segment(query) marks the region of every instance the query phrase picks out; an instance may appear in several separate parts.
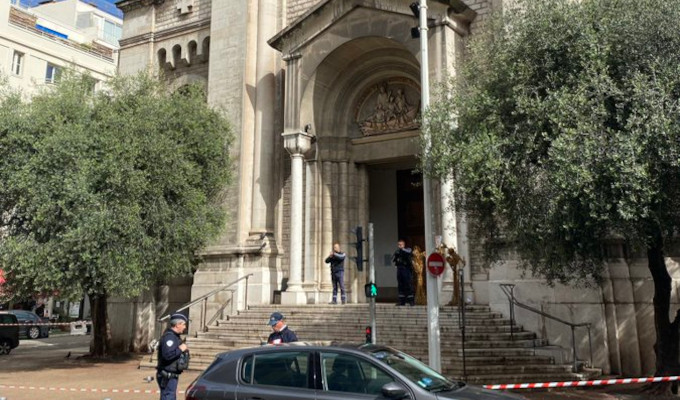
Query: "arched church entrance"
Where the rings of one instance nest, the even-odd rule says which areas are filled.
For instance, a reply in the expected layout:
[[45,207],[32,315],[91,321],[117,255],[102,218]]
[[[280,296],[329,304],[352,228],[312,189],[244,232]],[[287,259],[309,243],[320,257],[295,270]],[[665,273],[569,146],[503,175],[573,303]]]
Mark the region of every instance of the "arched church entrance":
[[375,269],[376,283],[380,289],[377,302],[397,302],[397,290],[396,269],[392,263],[392,255],[396,249],[397,240],[403,239],[408,247],[424,249],[424,209],[422,183],[422,175],[415,170],[413,163],[403,162],[372,165],[368,166],[369,218],[374,225],[375,249]]

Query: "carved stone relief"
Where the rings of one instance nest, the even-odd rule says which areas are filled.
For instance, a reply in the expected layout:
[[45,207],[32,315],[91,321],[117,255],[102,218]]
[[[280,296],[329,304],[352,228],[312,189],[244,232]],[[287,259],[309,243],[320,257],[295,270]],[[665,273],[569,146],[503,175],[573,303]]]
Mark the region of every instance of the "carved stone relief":
[[380,83],[367,89],[358,102],[355,113],[355,120],[362,135],[367,136],[417,129],[421,126],[418,121],[420,108],[420,89],[416,83],[408,79],[392,79]]

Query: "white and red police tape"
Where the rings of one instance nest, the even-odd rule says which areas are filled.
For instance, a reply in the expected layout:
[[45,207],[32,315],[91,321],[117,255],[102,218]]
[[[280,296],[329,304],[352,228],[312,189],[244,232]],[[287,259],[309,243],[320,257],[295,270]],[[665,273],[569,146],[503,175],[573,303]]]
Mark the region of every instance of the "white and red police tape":
[[633,384],[640,383],[649,383],[670,382],[680,380],[680,376],[668,376],[664,377],[630,378],[600,380],[576,381],[551,382],[537,383],[502,384],[486,385],[482,386],[487,389],[496,390],[519,389],[557,388],[570,387],[584,387],[608,385]]
[[[38,386],[10,385],[6,385],[0,384],[0,389],[7,389],[30,390],[40,391],[61,392],[66,392],[109,393],[123,393],[146,394],[159,394],[161,390],[146,389],[148,390],[138,389],[108,389],[86,388],[72,388],[60,387]],[[180,390],[176,393],[185,394],[185,390]]]
[[73,321],[75,322],[55,323],[46,323],[48,322],[42,323],[0,323],[0,326],[69,326],[73,324],[80,325],[90,325],[93,323],[89,321]]

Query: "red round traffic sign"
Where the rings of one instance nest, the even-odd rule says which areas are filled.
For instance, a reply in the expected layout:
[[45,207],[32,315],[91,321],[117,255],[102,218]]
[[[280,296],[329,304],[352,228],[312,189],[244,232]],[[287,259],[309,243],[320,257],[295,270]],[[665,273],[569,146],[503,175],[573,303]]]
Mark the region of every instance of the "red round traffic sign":
[[427,268],[433,275],[437,276],[441,275],[444,271],[446,266],[445,261],[442,255],[438,253],[431,253],[428,257],[426,262]]

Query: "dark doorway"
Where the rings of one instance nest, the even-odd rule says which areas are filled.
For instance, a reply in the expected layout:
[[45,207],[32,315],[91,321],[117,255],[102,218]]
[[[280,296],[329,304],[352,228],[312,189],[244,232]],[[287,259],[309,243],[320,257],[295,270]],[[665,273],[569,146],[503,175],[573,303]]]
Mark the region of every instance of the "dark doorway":
[[421,250],[425,248],[425,241],[424,200],[422,182],[423,181],[422,174],[418,173],[413,170],[398,170],[396,175],[397,179],[397,199],[398,221],[398,236],[406,241],[406,245],[412,248],[418,245]]

